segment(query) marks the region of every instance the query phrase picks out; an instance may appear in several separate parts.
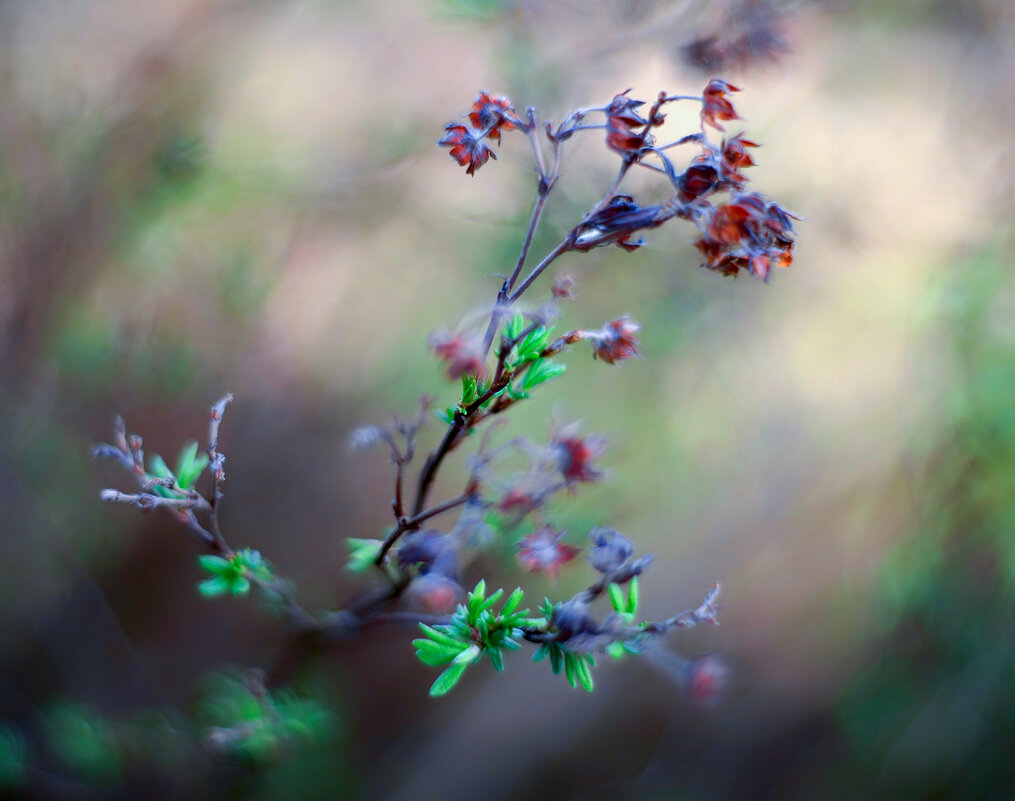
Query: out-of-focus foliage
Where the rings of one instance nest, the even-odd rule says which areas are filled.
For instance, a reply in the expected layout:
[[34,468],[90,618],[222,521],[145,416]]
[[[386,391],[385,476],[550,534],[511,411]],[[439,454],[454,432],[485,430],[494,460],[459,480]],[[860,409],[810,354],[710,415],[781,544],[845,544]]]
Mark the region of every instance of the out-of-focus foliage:
[[[850,789],[872,798],[985,798],[1015,783],[1009,748],[1015,737],[1015,411],[1010,399],[1015,387],[1011,308],[1013,285],[1009,263],[998,250],[961,260],[954,271],[937,283],[928,303],[930,319],[942,324],[959,378],[941,400],[942,426],[925,434],[920,465],[920,511],[915,529],[887,555],[877,591],[884,634],[874,641],[869,662],[839,704],[838,714],[851,756],[835,780],[837,797],[849,797]],[[865,778],[862,786],[849,776],[878,777],[874,786]]]
[[290,690],[272,691],[265,689],[260,679],[238,674],[222,673],[209,678],[206,683],[204,696],[197,706],[197,723],[205,740],[213,749],[256,764],[278,761],[289,751],[327,736],[334,723],[333,717],[314,700],[300,698]]

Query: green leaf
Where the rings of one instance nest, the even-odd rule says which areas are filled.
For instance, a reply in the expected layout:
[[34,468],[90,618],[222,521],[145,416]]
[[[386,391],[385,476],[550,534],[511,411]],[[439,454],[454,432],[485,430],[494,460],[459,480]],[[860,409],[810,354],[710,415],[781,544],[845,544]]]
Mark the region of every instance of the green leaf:
[[263,582],[268,582],[274,579],[272,568],[269,562],[262,557],[259,551],[248,549],[243,549],[234,556],[234,568],[238,574],[247,574]]
[[245,595],[249,593],[251,586],[250,581],[246,578],[242,576],[237,576],[231,583],[230,588],[230,592],[235,596]]
[[531,397],[528,392],[521,390],[516,389],[512,386],[509,385],[508,389],[509,395],[512,399],[517,400],[522,400],[527,399]]
[[500,649],[495,648],[486,650],[492,664],[497,671],[504,671],[504,666],[503,657]]
[[207,598],[211,598],[221,596],[230,590],[231,584],[228,580],[218,575],[217,577],[205,580],[198,584],[198,589],[201,595]]
[[524,594],[523,590],[520,588],[516,588],[509,597],[501,611],[501,614],[504,618],[510,616],[517,608],[523,598]]
[[382,541],[378,539],[347,538],[346,543],[349,553],[349,559],[346,565],[347,569],[356,574],[363,573],[374,565],[382,545]]
[[477,382],[475,376],[467,373],[461,376],[462,386],[462,394],[459,406],[462,408],[466,407],[473,402],[477,396]]
[[575,667],[575,675],[578,681],[587,692],[593,692],[594,688],[594,682],[592,678],[588,663],[585,658],[579,656],[574,659]]
[[573,689],[576,685],[576,669],[575,662],[576,660],[573,654],[565,652],[564,655],[564,666],[566,678]]
[[437,666],[446,665],[452,662],[458,655],[462,649],[458,649],[447,646],[436,645],[434,649],[429,649],[419,648],[416,652],[416,657],[425,664],[432,666]]
[[615,641],[606,646],[605,651],[607,654],[613,658],[618,659],[623,657],[625,652],[623,645],[619,642]]
[[540,326],[529,333],[518,347],[518,358],[515,366],[537,359],[544,348],[546,347],[551,329]]
[[564,665],[564,655],[561,649],[555,644],[550,644],[549,649],[549,653],[552,673],[555,675],[559,675]]
[[608,586],[608,592],[611,603],[615,611],[620,612],[624,612],[626,609],[626,604],[623,592],[619,585],[615,583],[610,583]]
[[202,555],[197,557],[200,565],[206,571],[215,575],[222,575],[231,571],[232,565],[230,561],[222,557],[214,555]]
[[524,317],[520,312],[515,314],[511,321],[505,326],[504,334],[509,340],[513,340],[517,338],[525,328]]
[[422,652],[443,658],[445,662],[449,662],[459,654],[467,646],[463,643],[458,643],[451,645],[436,642],[428,638],[417,638],[411,642],[417,649],[417,656]]
[[531,390],[536,386],[552,379],[566,371],[566,365],[554,363],[547,359],[542,358],[532,363],[525,375],[522,385],[524,390]]
[[149,472],[153,475],[159,478],[168,478],[173,475],[162,457],[157,454],[153,454],[149,460]]
[[439,697],[444,695],[448,692],[456,685],[467,668],[467,664],[453,664],[439,676],[430,689],[430,695],[434,697]]
[[178,459],[176,472],[177,482],[182,489],[189,489],[197,480],[209,462],[208,456],[202,452],[198,457],[198,442],[190,441],[183,448]]
[[480,579],[473,592],[469,594],[467,601],[468,616],[470,621],[474,621],[479,612],[480,606],[484,600],[486,587],[485,580]]
[[437,629],[426,624],[420,623],[420,629],[431,639],[439,643],[449,645],[456,645],[463,649],[468,643],[445,632]]
[[639,601],[639,581],[638,576],[634,576],[630,581],[629,586],[629,591],[626,611],[631,614],[636,613]]
[[473,643],[469,647],[465,649],[454,658],[453,663],[461,665],[468,665],[473,663],[479,659],[482,653],[482,648],[477,644]]
[[503,589],[499,588],[484,601],[479,606],[479,612],[487,611],[498,601],[503,594]]

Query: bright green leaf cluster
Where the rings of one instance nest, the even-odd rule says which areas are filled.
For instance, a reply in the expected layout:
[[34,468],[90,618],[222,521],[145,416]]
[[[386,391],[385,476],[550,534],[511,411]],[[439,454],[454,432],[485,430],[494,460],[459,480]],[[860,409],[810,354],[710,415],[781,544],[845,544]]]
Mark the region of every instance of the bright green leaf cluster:
[[479,395],[478,383],[476,377],[471,374],[465,373],[461,376],[462,386],[462,396],[460,405],[463,409],[471,404]]
[[[595,664],[595,658],[590,654],[577,653],[567,649],[565,645],[555,642],[543,643],[533,654],[533,661],[538,662],[549,657],[552,672],[555,676],[563,671],[572,688],[579,682],[587,692],[592,692],[594,688],[594,682],[591,675],[591,669]],[[547,626],[554,615],[555,606],[549,599],[545,599],[540,608],[544,620]]]
[[270,564],[256,550],[244,549],[234,554],[229,558],[213,555],[203,555],[198,557],[199,565],[213,576],[199,583],[198,590],[206,598],[216,597],[227,593],[236,596],[245,595],[250,591],[251,581],[266,583],[274,582],[274,575]]
[[465,604],[459,605],[449,624],[433,626],[421,624],[421,629],[426,636],[413,641],[417,657],[425,664],[433,666],[449,665],[429,689],[432,696],[441,696],[450,691],[460,679],[468,666],[478,661],[485,652],[497,671],[503,670],[503,650],[517,650],[520,646],[517,638],[520,629],[533,623],[527,617],[529,609],[518,610],[524,593],[519,587],[510,595],[498,614],[491,609],[504,594],[501,588],[486,598],[485,581],[481,580],[469,595]]
[[[507,368],[513,372],[524,370],[524,376],[519,384],[508,387],[508,393],[511,398],[518,400],[530,397],[529,393],[533,388],[554,378],[565,372],[567,366],[554,363],[541,355],[549,343],[553,327],[538,326],[528,333],[519,343],[514,346],[506,361]],[[517,314],[505,328],[504,335],[510,340],[518,339],[524,329],[524,319],[521,314]]]
[[[608,594],[614,610],[624,623],[629,626],[633,625],[639,602],[639,588],[638,577],[636,576],[631,579],[626,600],[622,589],[617,583],[611,583],[608,587]],[[633,641],[616,641],[607,645],[605,652],[614,658],[621,658],[625,653],[632,654],[641,653],[641,648]]]
[[533,661],[541,661],[548,656],[552,671],[556,676],[563,669],[568,681],[573,689],[579,682],[587,692],[591,692],[595,689],[590,669],[595,665],[595,659],[591,654],[577,653],[569,650],[562,644],[553,642],[542,644],[533,655]]
[[179,456],[176,473],[178,485],[185,490],[190,489],[195,483],[209,463],[209,458],[205,452],[198,453],[198,444],[194,440],[185,445]]
[[[175,478],[177,485],[184,490],[188,490],[194,485],[209,463],[207,454],[198,452],[198,443],[190,440],[184,447],[179,455],[175,472],[171,471],[160,455],[154,454],[150,460],[149,471],[152,476],[161,479]],[[154,490],[159,496],[169,498],[182,497],[179,493],[165,487],[155,486]]]
[[[547,346],[553,329],[540,325],[531,330],[520,342],[515,344],[506,361],[507,367],[512,370],[516,370],[526,364],[537,360],[542,352]],[[525,328],[524,319],[521,314],[516,314],[509,324],[505,327],[505,337],[511,341],[517,340]]]
[[353,573],[360,574],[372,567],[380,552],[382,541],[377,539],[346,538],[346,544],[349,550],[349,559],[346,566]]
[[515,340],[520,336],[525,327],[524,318],[520,312],[517,312],[505,326],[504,331],[504,336],[510,340]]
[[533,363],[526,372],[522,384],[522,388],[527,391],[560,375],[566,371],[566,366],[562,364],[556,364],[545,358],[540,358]]

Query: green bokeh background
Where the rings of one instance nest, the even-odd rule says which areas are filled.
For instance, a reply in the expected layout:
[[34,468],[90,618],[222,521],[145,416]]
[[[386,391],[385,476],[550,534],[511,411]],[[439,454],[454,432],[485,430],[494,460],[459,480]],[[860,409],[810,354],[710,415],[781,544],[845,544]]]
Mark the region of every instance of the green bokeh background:
[[[567,373],[517,410],[509,433],[544,438],[552,420],[581,419],[610,438],[610,480],[556,504],[555,521],[577,545],[591,524],[611,523],[657,558],[642,584],[644,612],[656,618],[696,604],[715,579],[725,581],[722,627],[671,636],[674,653],[722,653],[734,671],[727,699],[709,710],[689,705],[672,675],[641,659],[598,669],[596,694],[571,693],[543,667],[516,656],[504,676],[476,669],[443,701],[425,695],[434,673],[415,661],[405,632],[384,633],[328,652],[293,680],[330,712],[328,734],[272,768],[199,764],[98,753],[88,770],[58,742],[100,745],[142,709],[172,720],[196,709],[206,675],[227,665],[264,666],[283,639],[280,623],[251,602],[200,599],[194,544],[167,519],[99,504],[102,486],[127,487],[114,467],[87,458],[118,412],[166,460],[205,431],[207,406],[227,390],[237,394],[222,431],[229,472],[222,521],[232,545],[261,549],[311,608],[335,608],[362,585],[345,570],[345,537],[377,537],[389,520],[390,467],[381,453],[350,453],[346,440],[353,427],[413,409],[420,391],[452,403],[455,390],[426,351],[427,332],[452,325],[489,301],[514,261],[534,194],[527,143],[507,135],[499,156],[470,179],[433,142],[482,87],[553,118],[631,87],[636,97],[697,92],[708,78],[681,59],[681,46],[713,32],[732,8],[728,2],[454,0],[268,2],[0,2],[0,720],[0,782],[17,797],[510,799],[1009,798],[1015,791],[1010,757],[1015,736],[1015,284],[1012,255],[1015,12],[1002,0],[773,3],[789,51],[775,61],[724,70],[757,151],[753,185],[803,216],[795,264],[764,285],[747,277],[729,281],[698,269],[691,226],[666,225],[635,255],[611,249],[564,257],[552,272],[575,276],[578,296],[559,325],[589,328],[626,313],[643,324],[642,359],[615,369],[574,352]],[[563,176],[534,247],[546,251],[610,182],[616,163],[596,133],[567,145]],[[490,583],[563,597],[589,580],[581,559],[553,585],[493,558],[478,566]],[[665,198],[665,187],[648,174],[632,176],[631,187],[646,203]],[[695,129],[695,110],[675,106],[667,123],[675,137]],[[464,463],[452,459],[434,497],[457,493]]]

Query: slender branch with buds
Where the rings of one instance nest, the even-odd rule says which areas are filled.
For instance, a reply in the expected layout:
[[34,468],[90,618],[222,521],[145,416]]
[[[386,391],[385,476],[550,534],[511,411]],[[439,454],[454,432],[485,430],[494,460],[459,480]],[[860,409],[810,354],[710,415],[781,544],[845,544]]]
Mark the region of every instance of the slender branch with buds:
[[[225,459],[219,448],[219,430],[230,394],[211,407],[207,446],[199,457],[195,444],[185,448],[174,473],[156,456],[146,466],[140,437],[129,435],[121,419],[114,426],[114,444],[97,446],[94,454],[118,461],[133,477],[141,492],[102,491],[102,500],[170,513],[210,552],[199,561],[208,576],[199,586],[204,596],[245,595],[253,585],[287,614],[297,630],[291,647],[280,655],[268,681],[284,676],[307,645],[354,637],[373,626],[408,622],[422,625],[424,636],[414,641],[421,662],[445,668],[430,692],[439,696],[452,688],[468,666],[485,655],[500,670],[504,653],[527,642],[538,647],[533,658],[549,657],[553,670],[591,691],[595,654],[636,654],[674,629],[717,622],[717,583],[699,606],[660,621],[638,621],[639,581],[653,557],[635,558],[632,541],[609,527],[590,530],[587,554],[597,580],[568,600],[544,604],[536,614],[519,608],[523,593],[517,589],[496,612],[501,590],[487,596],[485,580],[468,593],[459,580],[466,562],[488,542],[510,542],[522,567],[554,576],[581,551],[550,521],[546,505],[552,496],[604,478],[597,463],[605,447],[601,437],[583,434],[577,424],[554,426],[545,445],[518,436],[492,449],[488,430],[478,451],[469,457],[469,474],[461,493],[432,504],[430,498],[446,459],[482,424],[514,408],[567,369],[561,360],[578,342],[588,342],[596,359],[612,365],[638,356],[638,324],[624,315],[597,327],[551,336],[560,304],[572,298],[573,280],[562,275],[554,282],[547,303],[525,307],[521,302],[547,270],[565,255],[613,245],[632,253],[644,244],[638,236],[677,218],[697,227],[704,268],[732,277],[744,271],[764,280],[792,261],[794,215],[747,187],[743,169],[755,164],[747,149],[758,146],[740,134],[713,144],[705,131],[739,118],[728,96],[739,89],[715,78],[698,97],[660,92],[644,118],[639,110],[644,104],[623,91],[602,107],[577,109],[558,124],[540,123],[533,108],[518,116],[509,99],[482,92],[462,120],[447,125],[440,143],[471,176],[496,155],[491,145],[514,130],[527,136],[534,162],[536,195],[517,258],[487,311],[451,333],[434,333],[429,343],[451,379],[461,379],[461,397],[438,413],[446,426],[413,478],[418,436],[431,414],[432,399],[422,397],[416,417],[356,429],[350,440],[356,448],[385,445],[394,469],[391,506],[393,524],[383,539],[348,539],[351,570],[378,574],[377,584],[362,591],[340,610],[312,615],[297,604],[291,587],[257,551],[231,549],[218,524]],[[605,143],[620,159],[615,178],[597,200],[526,273],[536,234],[560,175],[563,151],[571,137],[605,130]],[[670,195],[662,204],[642,205],[620,188],[633,165],[648,168],[666,180]],[[700,102],[701,130],[657,145],[669,102]],[[507,451],[527,457],[529,467],[505,479],[499,468]],[[682,144],[700,149],[681,170],[667,152]],[[591,607],[607,596],[612,609],[598,619]],[[207,466],[211,477],[207,495],[194,487]],[[458,522],[437,528],[434,521],[454,511]]]

